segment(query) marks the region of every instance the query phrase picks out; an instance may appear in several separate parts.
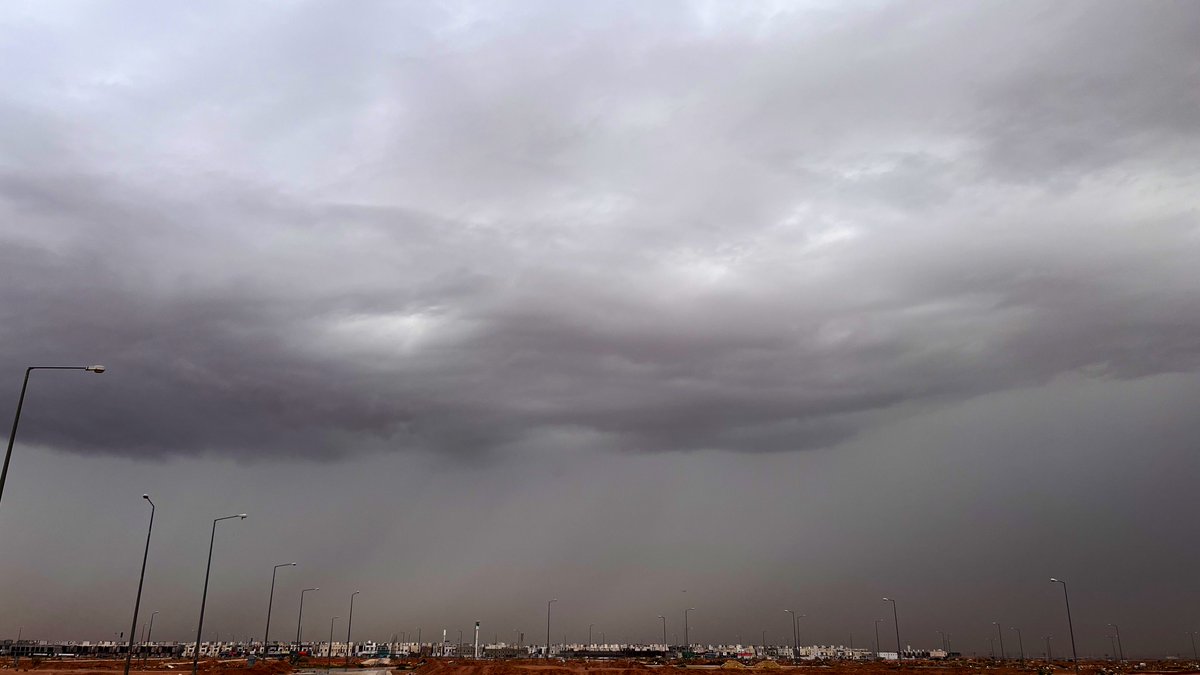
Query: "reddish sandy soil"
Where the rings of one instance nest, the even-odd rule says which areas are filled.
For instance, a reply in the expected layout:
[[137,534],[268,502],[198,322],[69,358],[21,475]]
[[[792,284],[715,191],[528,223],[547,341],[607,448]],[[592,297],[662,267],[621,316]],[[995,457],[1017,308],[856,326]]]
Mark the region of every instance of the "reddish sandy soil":
[[[111,675],[115,671],[124,671],[124,659],[69,660],[47,659],[35,663],[29,659],[22,659],[18,671],[30,671],[42,675]],[[214,675],[278,675],[291,672],[293,667],[282,661],[259,662],[251,668],[244,659],[230,660],[204,660],[199,662],[199,670]],[[130,672],[159,675],[175,672],[184,675],[190,675],[191,661],[176,659],[151,659],[140,665],[135,659]],[[0,670],[12,671],[12,662],[6,659]]]
[[[706,666],[691,665],[685,668],[678,665],[652,666],[630,661],[555,661],[550,664],[540,661],[510,661],[473,663],[469,661],[430,661],[416,669],[416,675],[698,675],[709,671],[716,675],[732,675],[743,670],[745,675],[765,674],[779,675],[901,675],[908,672],[917,675],[946,675],[976,672],[980,675],[1037,675],[1045,663],[1031,662],[1023,667],[1015,663],[997,666],[981,661],[962,660],[952,663],[930,662],[907,662],[902,666],[892,663],[829,662],[794,667],[773,665],[757,668],[713,663]],[[1145,668],[1136,668],[1130,662],[1119,672],[1128,673],[1200,673],[1194,664],[1182,662],[1152,662]],[[1083,663],[1080,672],[1092,675],[1114,672],[1110,663]],[[1073,675],[1073,670],[1062,663],[1052,671],[1057,675]]]
[[[686,667],[679,664],[656,666],[633,661],[541,661],[523,660],[481,661],[430,659],[418,664],[393,663],[389,668],[395,673],[413,672],[417,675],[701,675],[707,672],[716,675],[762,675],[947,675],[967,673],[982,675],[1038,675],[1043,662],[1031,662],[1023,667],[1015,663],[998,666],[982,661],[963,660],[951,663],[932,662],[878,663],[831,662],[793,667],[773,664],[757,667],[749,667],[713,662],[702,665],[693,663]],[[123,669],[124,661],[117,659],[98,660],[46,660],[36,664],[26,660],[21,661],[20,671],[35,671],[36,675],[110,675]],[[260,661],[250,668],[245,660],[200,661],[200,670],[210,675],[283,675],[294,670],[286,661]],[[1200,668],[1189,662],[1148,662],[1146,668],[1138,668],[1131,662],[1118,671],[1107,661],[1081,664],[1081,672],[1087,675],[1173,673],[1200,673]],[[144,665],[135,664],[132,672],[141,675],[190,674],[190,660],[150,660]],[[305,659],[299,668],[324,668],[326,659]],[[1060,662],[1053,670],[1054,675],[1073,675],[1073,670]],[[0,671],[12,671],[12,663],[6,659]],[[344,660],[334,659],[334,667],[342,667]]]

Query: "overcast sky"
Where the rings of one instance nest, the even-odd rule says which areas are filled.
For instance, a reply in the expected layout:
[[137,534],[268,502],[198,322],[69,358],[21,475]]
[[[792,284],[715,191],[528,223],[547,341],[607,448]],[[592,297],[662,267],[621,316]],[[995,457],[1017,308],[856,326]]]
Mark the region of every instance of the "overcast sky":
[[219,525],[205,634],[262,638],[271,566],[283,562],[271,638],[294,638],[298,588],[321,586],[306,603],[306,631],[321,636],[356,588],[355,637],[465,630],[481,619],[484,635],[543,641],[545,600],[557,596],[554,637],[640,640],[678,634],[688,606],[693,639],[780,643],[791,636],[785,608],[803,612],[802,641],[869,646],[884,595],[898,598],[903,642],[931,648],[947,630],[957,650],[986,652],[994,621],[1021,627],[1030,654],[1047,634],[1069,651],[1058,576],[1070,580],[1081,651],[1108,652],[1105,623],[1119,623],[1126,652],[1148,656],[1191,651],[1186,632],[1200,629],[1195,580],[1200,378],[1200,5],[1187,2],[767,2],[253,3],[8,2],[0,11],[0,384],[14,407],[25,365],[105,363],[109,373],[35,372],[0,514],[0,636],[102,640],[128,628],[151,492],[159,506],[143,605],[159,639],[194,638],[211,518],[246,511],[251,518]]

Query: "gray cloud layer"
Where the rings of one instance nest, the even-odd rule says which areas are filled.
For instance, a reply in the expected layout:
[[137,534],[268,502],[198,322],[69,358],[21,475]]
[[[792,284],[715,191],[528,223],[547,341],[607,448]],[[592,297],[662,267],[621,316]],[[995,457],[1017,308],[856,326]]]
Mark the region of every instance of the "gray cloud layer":
[[11,12],[2,33],[0,129],[0,358],[15,374],[26,363],[104,361],[113,373],[87,382],[40,376],[25,427],[25,440],[73,450],[127,454],[336,455],[362,450],[420,448],[458,454],[547,441],[634,451],[709,449],[752,452],[832,446],[896,415],[1073,373],[1124,378],[1195,370],[1200,356],[1200,242],[1193,188],[1197,178],[1200,14],[1187,2],[745,7],[734,5],[361,6],[228,4],[203,13],[148,3],[113,12],[109,6],[29,7]]

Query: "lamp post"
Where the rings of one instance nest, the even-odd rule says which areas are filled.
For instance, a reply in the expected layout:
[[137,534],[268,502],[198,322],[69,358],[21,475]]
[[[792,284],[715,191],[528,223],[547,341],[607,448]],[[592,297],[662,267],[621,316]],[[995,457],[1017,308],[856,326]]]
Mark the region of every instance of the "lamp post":
[[789,609],[784,609],[785,613],[791,614],[791,619],[793,630],[793,663],[798,656],[798,633],[796,615],[794,611]]
[[[663,642],[664,648],[665,652],[669,647],[667,639],[667,632],[666,619],[664,615],[658,615],[662,622]],[[1194,637],[1193,640],[1194,643]]]
[[1053,660],[1051,648],[1051,644],[1052,636],[1048,635],[1044,637],[1046,648],[1046,658],[1048,663],[1052,663]]
[[155,509],[155,505],[146,493],[141,496],[150,504],[151,510],[138,588],[135,601],[135,605],[129,641],[127,648],[127,655],[123,674],[128,675],[130,670],[133,650],[134,636],[140,606],[140,602],[144,581],[144,577],[148,555],[148,549],[152,532]]
[[994,621],[992,625],[996,626],[997,634],[999,636],[1000,650],[1000,660],[1003,661],[1006,659],[1006,654],[1003,641],[1003,636],[1002,629],[999,623]]
[[946,642],[945,633],[940,630],[934,631],[939,634],[942,645],[944,651],[948,651],[946,647]]
[[880,658],[880,652],[881,652],[879,636],[879,625],[884,619],[880,618],[874,619],[875,637],[875,645],[876,659]]
[[296,643],[296,653],[299,654],[301,647],[301,638],[302,618],[304,598],[304,594],[308,592],[319,591],[319,587],[315,587],[301,590],[298,617]]
[[1119,661],[1123,663],[1124,662],[1123,647],[1121,641],[1120,635],[1119,628],[1117,624],[1111,623],[1107,626],[1113,627],[1115,632],[1115,636],[1117,641],[1118,652],[1119,656]]
[[1017,632],[1019,644],[1020,662],[1023,665],[1025,658],[1023,647],[1023,638],[1020,629],[1016,627],[1009,627],[1013,630]]
[[688,623],[688,613],[691,611],[695,611],[695,608],[688,608],[684,610],[683,616],[684,618],[685,638],[684,643],[685,655],[690,649],[690,643]]
[[217,524],[222,521],[232,519],[246,519],[248,515],[243,513],[214,519],[210,539],[210,548],[208,556],[202,601],[193,658],[193,663],[192,674],[196,675],[198,668],[198,664],[207,592],[211,568],[211,563],[213,547],[215,540],[215,531]]
[[547,621],[546,644],[546,658],[549,659],[551,654],[551,640],[550,636],[551,626],[551,607],[554,602],[557,602],[557,597],[548,601],[547,606]]
[[893,608],[894,622],[897,646],[897,660],[902,662],[902,651],[898,623],[898,613],[896,607],[896,603],[895,599],[890,599],[886,597],[882,601],[891,603]]
[[1200,656],[1197,655],[1196,640],[1195,642],[1196,631],[1189,631],[1188,634],[1191,640],[1191,644],[1193,651],[1193,656],[1194,660],[1200,660]]
[[263,653],[265,657],[268,653],[269,633],[273,602],[273,595],[275,584],[277,570],[282,567],[292,567],[297,566],[295,562],[278,564],[273,567],[271,587],[269,597],[268,611],[263,643]]
[[334,628],[334,624],[337,619],[341,617],[334,615],[331,619],[330,628],[329,641],[327,649],[327,672],[331,669],[332,661],[332,647]]
[[81,370],[99,374],[105,372],[106,368],[102,365],[94,365],[90,366],[32,366],[26,368],[22,387],[11,430],[8,438],[7,449],[2,470],[0,470],[0,499],[2,499],[5,484],[15,440],[31,372],[35,370]]
[[[361,592],[357,590],[350,595],[350,605],[347,628],[347,644],[346,665],[349,666],[350,658],[351,631],[354,605],[354,597]],[[461,630],[460,632],[460,643],[461,641]]]
[[152,612],[152,613],[146,635],[146,643],[152,643],[152,633],[155,616],[161,612],[157,611]]
[[1073,631],[1073,624],[1070,611],[1068,590],[1066,582],[1055,578],[1050,578],[1051,583],[1057,583],[1061,584],[1064,592],[1064,598],[1068,621],[1072,650],[1072,654],[1075,672],[1079,673],[1079,666],[1075,641]]
[[952,648],[951,643],[952,634],[946,632],[946,645],[947,657],[951,652]]

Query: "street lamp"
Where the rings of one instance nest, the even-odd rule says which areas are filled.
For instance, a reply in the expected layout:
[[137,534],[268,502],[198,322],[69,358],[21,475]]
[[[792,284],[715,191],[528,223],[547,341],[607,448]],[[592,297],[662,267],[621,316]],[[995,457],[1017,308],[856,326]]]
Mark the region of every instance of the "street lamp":
[[248,515],[243,513],[214,519],[210,539],[210,547],[206,569],[206,573],[200,613],[195,644],[192,674],[196,675],[198,668],[198,660],[200,649],[202,631],[208,584],[210,575],[213,546],[215,539],[215,531],[217,523],[225,520],[234,519],[246,519]]
[[315,587],[301,590],[297,627],[296,648],[297,656],[301,649],[301,636],[302,618],[304,598],[304,593],[315,591],[320,591],[319,587]]
[[295,562],[278,564],[273,567],[271,587],[269,598],[268,612],[265,631],[264,630],[263,651],[265,657],[268,653],[269,631],[273,602],[273,593],[275,586],[276,574],[278,569],[282,567],[292,567],[297,566]]
[[786,608],[784,612],[791,615],[793,630],[793,663],[798,659],[798,634],[796,613],[792,610]]
[[1074,668],[1077,674],[1079,671],[1079,666],[1075,641],[1073,631],[1073,624],[1070,611],[1068,590],[1066,582],[1055,578],[1050,578],[1051,583],[1057,583],[1061,584],[1064,592],[1064,598],[1068,620],[1072,649]]
[[332,660],[332,644],[333,640],[334,624],[337,619],[341,617],[334,615],[331,619],[330,628],[329,641],[327,649],[327,671],[331,668]]
[[1123,663],[1124,662],[1123,649],[1120,636],[1119,627],[1115,624],[1111,623],[1106,625],[1114,628],[1117,644],[1119,655],[1119,661]]
[[689,651],[691,647],[689,638],[688,617],[688,613],[691,611],[695,611],[695,608],[686,608],[683,613],[684,617],[685,638],[684,642],[685,654]]
[[127,656],[124,668],[124,674],[128,675],[130,670],[133,648],[134,637],[140,604],[141,593],[142,594],[148,551],[152,530],[155,511],[155,506],[147,493],[141,496],[151,505],[151,511],[144,552],[138,589],[135,601],[135,605],[129,641],[127,649]]
[[893,608],[894,622],[897,646],[897,660],[902,662],[902,651],[898,623],[898,613],[896,607],[896,603],[895,599],[890,599],[886,597],[882,601],[891,603]]
[[[160,611],[153,611],[152,613],[148,628],[146,631],[145,639],[143,641],[143,645],[148,645],[152,643],[152,639],[151,639],[154,620],[155,617]],[[143,649],[141,653],[141,663],[145,664],[147,657],[147,652]]]
[[[663,639],[664,651],[668,650],[667,632],[666,619],[664,615],[657,615],[662,621]],[[1194,637],[1193,642],[1194,644]]]
[[1017,632],[1019,642],[1020,658],[1020,663],[1023,665],[1025,658],[1023,647],[1023,638],[1020,629],[1016,627],[1011,627],[1009,628]]
[[1194,660],[1200,660],[1200,656],[1197,655],[1196,640],[1195,642],[1196,631],[1190,631],[1186,634],[1188,634],[1191,640],[1191,644],[1193,651],[1193,656]]
[[999,623],[995,621],[991,623],[996,627],[997,633],[999,637],[1000,649],[1000,660],[1003,661],[1006,659],[1006,654],[1003,641],[1003,636],[1002,629]]
[[1051,644],[1052,636],[1047,634],[1044,638],[1046,645],[1046,657],[1047,663],[1052,663],[1053,659],[1052,655]]
[[10,462],[30,375],[33,370],[81,370],[99,374],[105,372],[106,368],[102,365],[94,365],[90,366],[32,366],[26,368],[24,379],[12,427],[8,438],[7,449],[2,470],[0,470],[0,499],[2,499],[5,484]]
[[939,634],[942,644],[943,650],[948,652],[948,649],[946,647],[946,640],[945,633],[940,630],[934,631]]
[[[346,665],[349,666],[350,658],[350,645],[352,621],[354,605],[354,596],[358,595],[361,592],[357,590],[350,595],[350,606],[347,629],[347,642]],[[460,637],[460,643],[461,641],[461,635]]]
[[879,637],[879,624],[885,620],[881,618],[874,619],[875,637],[875,643],[876,659],[880,658],[881,649]]
[[552,603],[557,602],[557,597],[548,601],[547,606],[547,622],[546,645],[546,658],[549,659],[551,654],[551,640],[550,636],[551,624],[551,607]]

